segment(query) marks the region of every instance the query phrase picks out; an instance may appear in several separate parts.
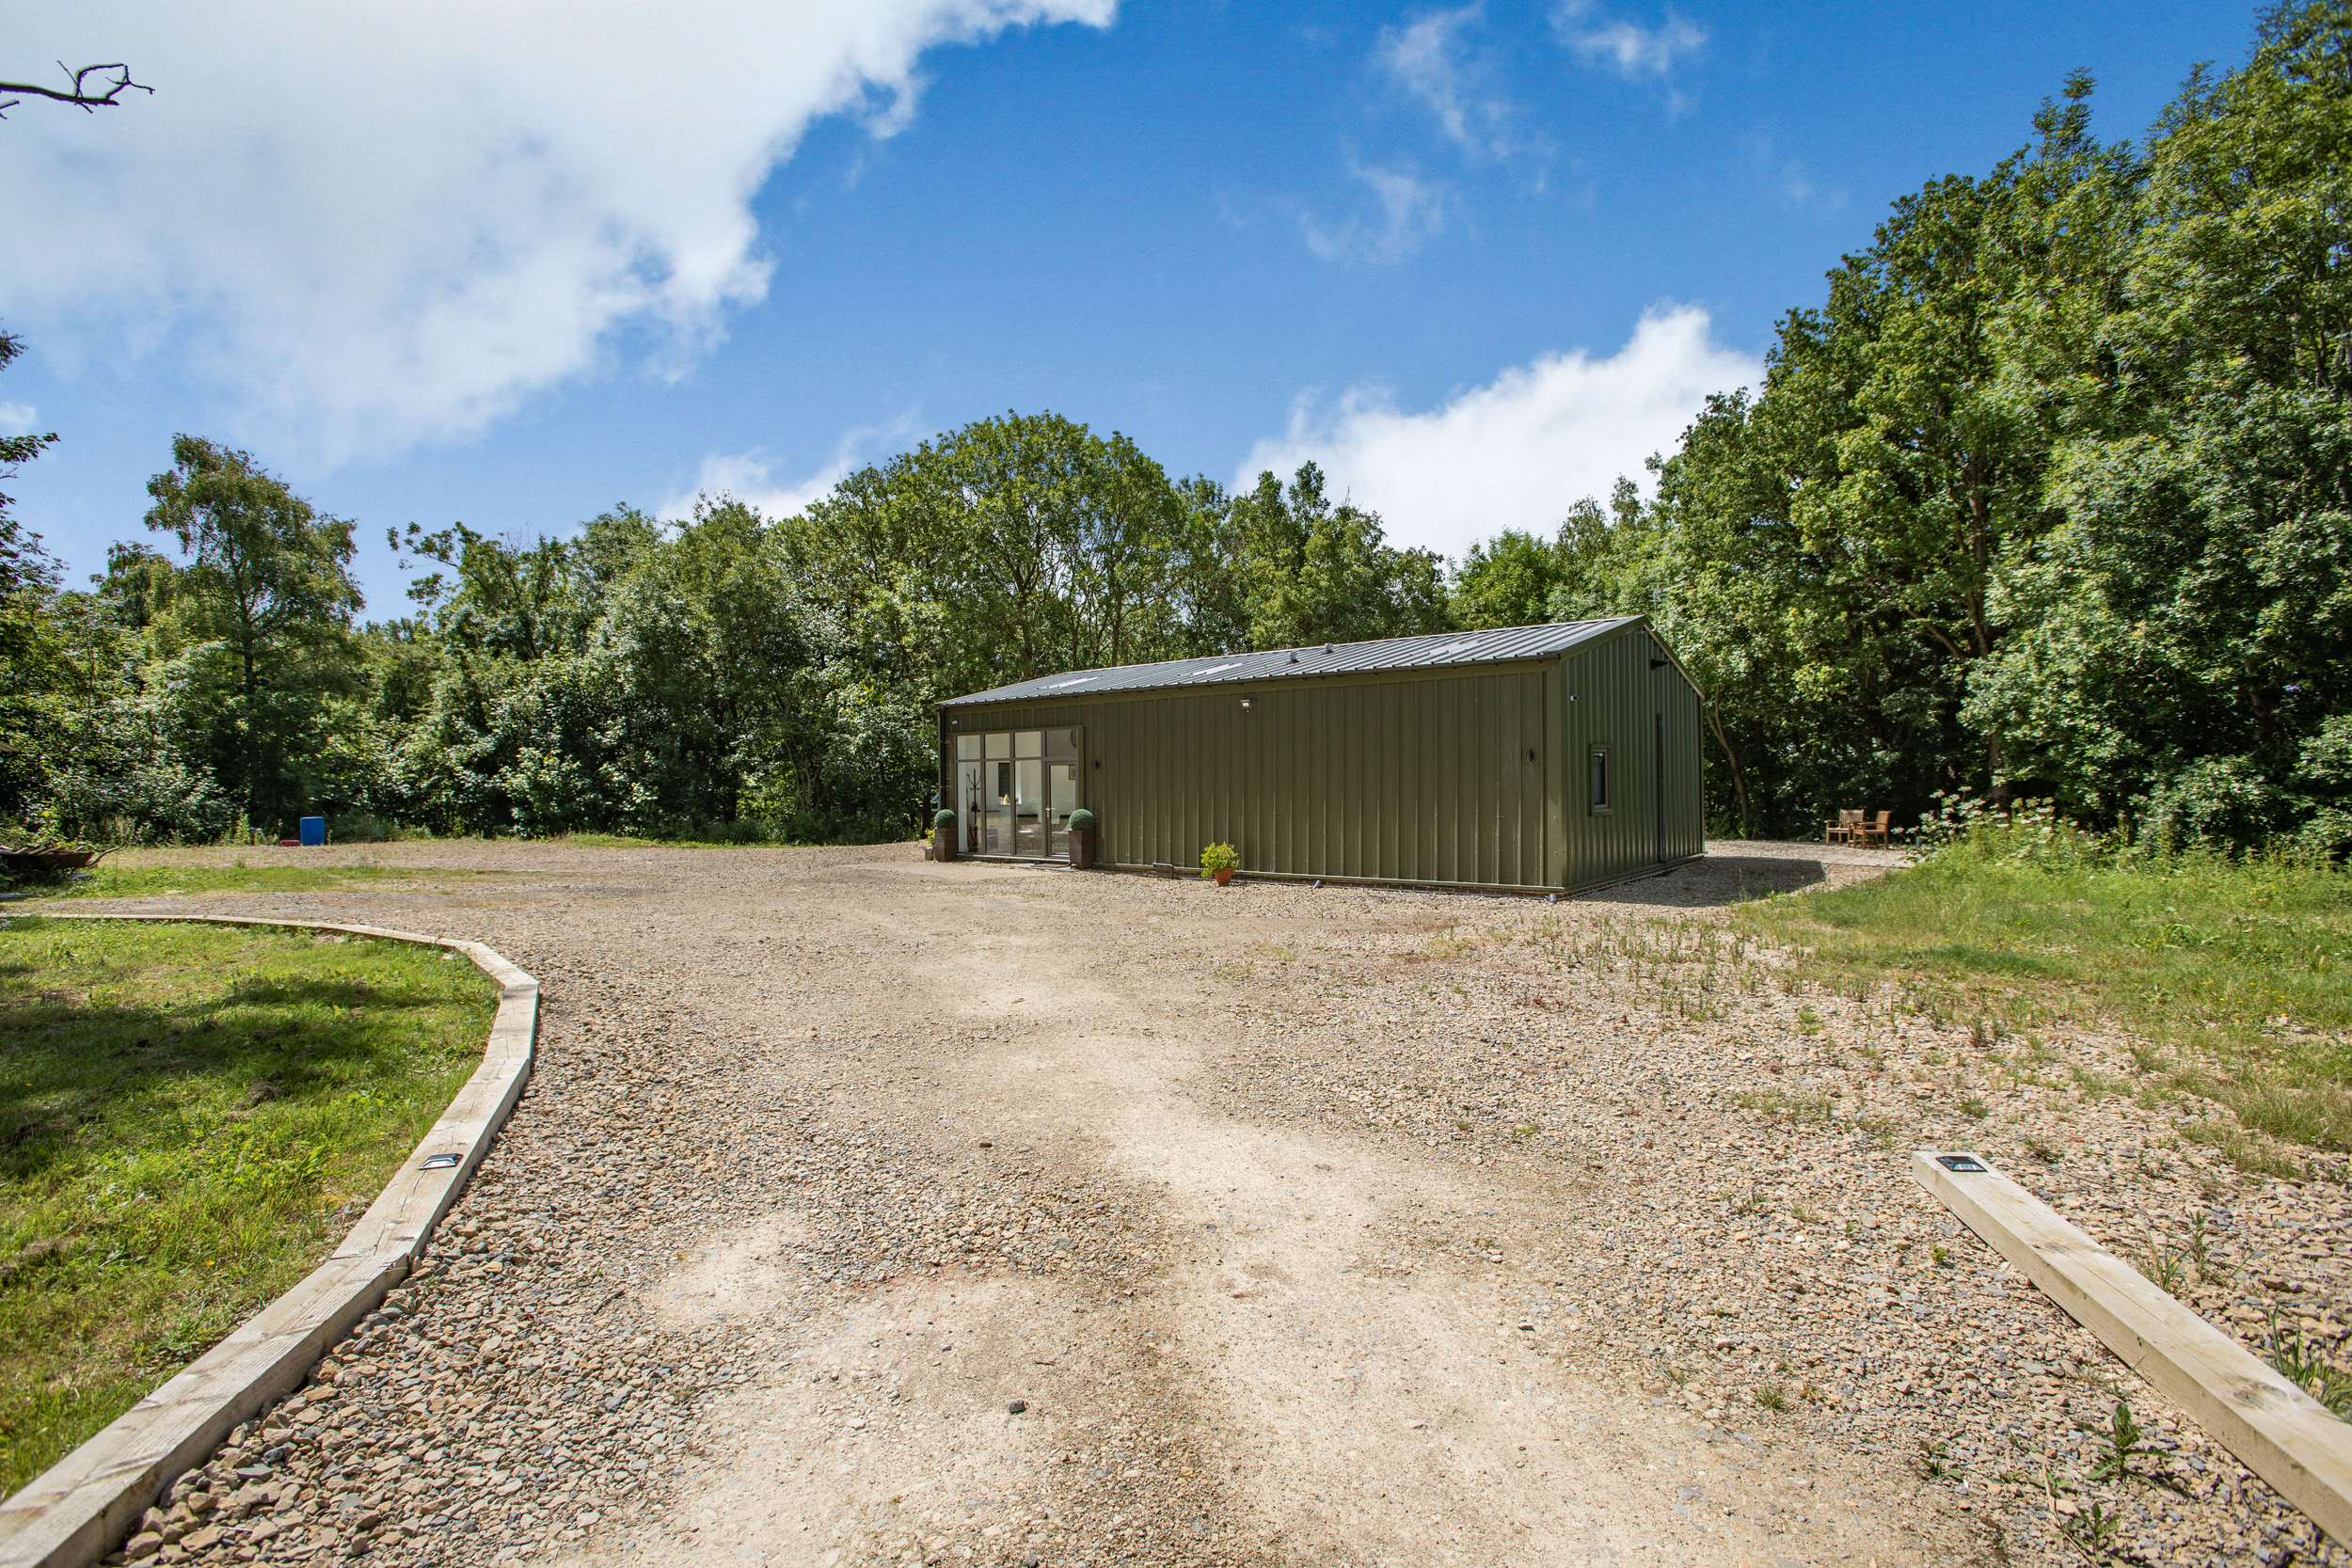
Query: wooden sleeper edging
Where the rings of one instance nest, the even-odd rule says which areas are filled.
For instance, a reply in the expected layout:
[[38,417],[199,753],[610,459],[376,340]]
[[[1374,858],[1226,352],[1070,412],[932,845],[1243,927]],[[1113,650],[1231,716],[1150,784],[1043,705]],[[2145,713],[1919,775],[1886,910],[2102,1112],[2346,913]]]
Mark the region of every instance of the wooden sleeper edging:
[[231,1430],[302,1384],[321,1356],[403,1278],[510,1114],[532,1067],[538,1009],[537,980],[484,944],[361,926],[278,918],[42,911],[41,918],[183,922],[319,930],[440,947],[463,955],[501,988],[481,1065],[329,1259],[183,1370],[0,1505],[0,1568],[86,1568],[120,1543],[174,1478],[206,1458]]
[[2296,1505],[2339,1544],[2352,1544],[2352,1427],[2305,1392],[1971,1151],[1915,1150],[1911,1172],[1916,1180],[2144,1379],[2187,1411],[2248,1466]]

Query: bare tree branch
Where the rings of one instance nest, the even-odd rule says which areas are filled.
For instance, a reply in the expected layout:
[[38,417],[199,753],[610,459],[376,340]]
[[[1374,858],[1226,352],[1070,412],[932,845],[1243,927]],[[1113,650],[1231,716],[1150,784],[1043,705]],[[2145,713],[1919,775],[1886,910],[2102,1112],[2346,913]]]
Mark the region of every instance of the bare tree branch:
[[[24,93],[82,107],[88,113],[102,106],[118,106],[124,92],[133,89],[151,94],[154,89],[133,81],[124,63],[117,62],[87,66],[75,71],[59,63],[59,68],[71,80],[71,88],[63,91],[30,84],[0,82],[0,93]],[[91,91],[87,80],[95,73],[112,71],[115,76],[100,78],[105,89],[103,93]],[[22,100],[10,99],[0,103],[0,119],[8,109],[17,106]]]

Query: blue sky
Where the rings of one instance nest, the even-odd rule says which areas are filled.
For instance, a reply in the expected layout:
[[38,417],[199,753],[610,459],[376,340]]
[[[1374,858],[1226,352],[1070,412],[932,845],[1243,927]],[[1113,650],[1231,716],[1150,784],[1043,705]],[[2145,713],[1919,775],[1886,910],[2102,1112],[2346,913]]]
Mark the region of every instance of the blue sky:
[[372,613],[404,609],[384,527],[463,521],[498,533],[560,531],[618,501],[675,510],[714,483],[787,509],[851,463],[991,412],[1051,410],[1134,436],[1172,469],[1231,481],[1256,463],[1317,458],[1401,540],[1452,551],[1504,524],[1541,527],[1670,440],[1704,391],[1751,376],[1783,310],[1820,300],[1821,273],[1867,236],[1892,198],[1946,171],[1979,172],[2027,138],[2032,109],[2076,66],[2096,72],[2102,132],[2137,135],[2197,60],[2241,61],[2253,12],[2217,5],[1738,6],[1581,3],[1460,8],[1187,5],[1034,0],[520,5],[294,8],[229,3],[195,20],[161,4],[5,5],[12,75],[32,60],[127,58],[157,95],[97,116],[27,103],[0,123],[0,210],[21,215],[0,250],[0,318],[30,349],[0,381],[0,417],[64,438],[12,483],[23,517],[77,574],[100,568],[109,540],[143,536],[144,485],[182,430],[244,445],[326,509],[359,520]]

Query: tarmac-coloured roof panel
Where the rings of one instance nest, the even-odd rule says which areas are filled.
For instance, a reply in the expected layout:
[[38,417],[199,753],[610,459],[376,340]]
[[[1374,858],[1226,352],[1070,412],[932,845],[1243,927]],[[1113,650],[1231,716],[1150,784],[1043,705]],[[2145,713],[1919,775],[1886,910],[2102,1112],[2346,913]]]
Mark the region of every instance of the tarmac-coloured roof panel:
[[1548,657],[1637,622],[1640,617],[1622,617],[1272,650],[1062,673],[949,699],[940,706],[1048,701],[1106,693],[1302,679],[1337,674],[1472,666]]

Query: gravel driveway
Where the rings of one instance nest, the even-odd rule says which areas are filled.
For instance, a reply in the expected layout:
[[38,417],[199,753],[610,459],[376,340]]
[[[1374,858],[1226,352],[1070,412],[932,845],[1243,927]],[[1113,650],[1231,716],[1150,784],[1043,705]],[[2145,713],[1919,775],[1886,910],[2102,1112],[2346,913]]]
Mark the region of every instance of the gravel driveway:
[[[2047,1131],[2093,1230],[2228,1187],[2248,1258],[2332,1199],[2240,1178],[2185,1145],[2152,1157],[2169,1113],[1971,1068],[1957,1036],[1872,999],[1795,994],[1711,912],[1740,895],[1880,874],[1886,852],[1720,844],[1707,863],[1554,906],[1544,901],[927,863],[915,848],[679,850],[454,843],[325,852],[462,873],[315,895],[148,899],[137,908],[330,916],[486,941],[543,982],[541,1065],[513,1120],[418,1275],[296,1396],[177,1487],[133,1550],[161,1560],[645,1563],[1775,1564],[2077,1560],[2056,1529],[2103,1497],[2126,1520],[2106,1544],[2154,1560],[2326,1560],[2309,1528],[1948,1220],[1902,1174],[1912,1142],[1974,1142],[2005,1161]],[[2164,1483],[2090,1480],[2102,1451],[2075,1427],[2127,1391],[2152,1440],[2132,1463]],[[2096,1069],[2122,1047],[2089,1033],[2059,1043]]]

